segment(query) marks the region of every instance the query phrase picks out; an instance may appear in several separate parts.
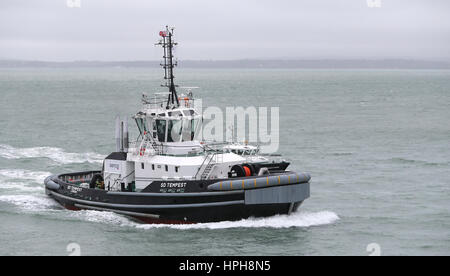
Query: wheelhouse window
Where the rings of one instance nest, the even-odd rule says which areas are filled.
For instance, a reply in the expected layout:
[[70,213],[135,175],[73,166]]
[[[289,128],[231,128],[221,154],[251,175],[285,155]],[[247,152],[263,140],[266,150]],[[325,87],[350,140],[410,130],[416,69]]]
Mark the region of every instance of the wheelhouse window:
[[192,120],[185,119],[184,121],[183,119],[182,137],[182,141],[191,141],[192,139]]
[[182,121],[180,120],[169,120],[168,127],[168,135],[167,142],[176,142],[180,141],[180,137],[182,133]]
[[148,130],[146,124],[146,120],[143,118],[136,118],[135,120],[140,133],[142,135],[143,135],[145,131],[146,133]]
[[158,141],[163,142],[165,142],[166,132],[166,120],[162,120],[158,119],[157,121],[156,119],[156,125]]
[[[191,140],[194,140],[196,136],[200,131],[199,130],[201,124],[201,120],[199,119],[192,119],[191,122]],[[192,112],[194,112],[193,109]]]

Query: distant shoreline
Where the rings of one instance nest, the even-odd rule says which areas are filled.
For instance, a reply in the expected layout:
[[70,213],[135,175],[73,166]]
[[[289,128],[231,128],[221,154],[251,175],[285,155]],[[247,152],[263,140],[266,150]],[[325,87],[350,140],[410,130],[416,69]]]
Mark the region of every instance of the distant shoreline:
[[[423,60],[393,59],[373,60],[359,60],[357,59],[335,60],[268,60],[248,59],[250,60],[180,60],[179,64],[181,68],[235,68],[250,69],[254,68],[269,69],[450,69],[450,62],[431,61]],[[0,60],[0,68],[115,68],[119,67],[128,68],[159,68],[161,61],[76,61],[62,62],[40,61],[18,60]]]

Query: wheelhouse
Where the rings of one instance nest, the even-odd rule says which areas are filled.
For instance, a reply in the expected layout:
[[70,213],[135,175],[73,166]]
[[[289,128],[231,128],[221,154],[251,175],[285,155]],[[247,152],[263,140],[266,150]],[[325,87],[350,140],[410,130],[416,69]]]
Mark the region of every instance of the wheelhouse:
[[141,137],[150,134],[154,141],[163,143],[182,142],[194,141],[199,133],[201,124],[201,116],[192,108],[179,108],[172,110],[156,110],[149,113],[143,112],[138,113],[134,117]]

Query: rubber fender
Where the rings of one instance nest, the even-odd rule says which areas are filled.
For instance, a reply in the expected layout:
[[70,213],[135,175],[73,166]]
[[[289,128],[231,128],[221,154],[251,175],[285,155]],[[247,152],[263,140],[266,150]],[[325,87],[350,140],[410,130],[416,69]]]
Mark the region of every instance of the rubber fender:
[[293,184],[297,184],[306,183],[311,179],[310,175],[306,173],[301,173],[289,172],[289,173],[277,175],[269,175],[249,177],[238,179],[229,179],[217,182],[214,183],[208,186],[208,190],[219,191],[242,190],[260,188]]
[[45,184],[46,188],[53,190],[57,190],[60,189],[60,185],[56,183],[52,180],[50,179],[46,179]]

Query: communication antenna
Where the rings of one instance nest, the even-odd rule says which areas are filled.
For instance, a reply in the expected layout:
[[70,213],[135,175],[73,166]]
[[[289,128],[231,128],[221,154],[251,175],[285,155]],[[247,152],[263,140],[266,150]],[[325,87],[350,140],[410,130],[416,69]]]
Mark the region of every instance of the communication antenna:
[[164,76],[165,84],[161,85],[164,87],[168,87],[170,93],[167,100],[166,109],[175,108],[179,107],[179,102],[176,90],[176,86],[174,83],[174,78],[173,69],[178,63],[173,61],[173,47],[178,44],[173,40],[173,34],[174,28],[166,26],[166,31],[160,31],[159,34],[161,38],[158,43],[154,44],[157,45],[162,46],[164,50],[163,61],[160,65],[164,68],[165,72]]

